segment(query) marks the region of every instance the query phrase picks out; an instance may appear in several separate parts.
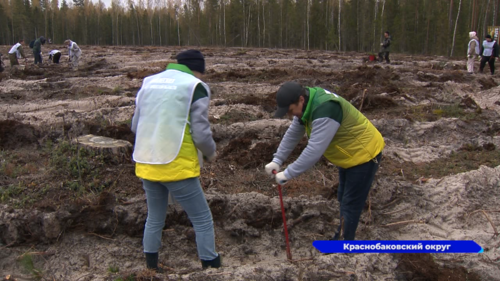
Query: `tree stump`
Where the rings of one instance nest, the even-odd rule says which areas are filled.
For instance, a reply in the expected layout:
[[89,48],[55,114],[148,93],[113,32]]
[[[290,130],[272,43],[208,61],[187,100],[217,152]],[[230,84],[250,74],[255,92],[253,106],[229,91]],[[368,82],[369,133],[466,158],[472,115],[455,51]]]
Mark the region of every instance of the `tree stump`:
[[106,162],[121,163],[130,162],[132,150],[132,144],[127,141],[89,134],[90,135],[79,136],[75,141],[79,147],[84,149],[96,155],[103,155]]

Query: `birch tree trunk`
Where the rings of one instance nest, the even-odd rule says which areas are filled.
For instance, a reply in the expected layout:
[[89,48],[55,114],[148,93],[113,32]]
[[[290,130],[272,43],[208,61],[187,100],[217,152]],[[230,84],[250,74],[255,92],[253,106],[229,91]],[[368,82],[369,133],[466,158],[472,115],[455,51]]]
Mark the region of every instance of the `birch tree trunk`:
[[263,0],[262,3],[262,7],[263,13],[262,11],[263,19],[263,34],[262,32],[263,38],[263,46],[265,46],[266,30],[266,26],[265,22],[266,24],[265,17],[265,4]]
[[493,17],[493,24],[494,26],[497,25],[498,21],[498,12],[500,9],[500,0],[496,0],[495,3],[495,13]]
[[309,25],[310,11],[309,0],[305,0],[307,1],[306,4],[306,32],[307,46],[307,50],[309,50],[309,45],[310,41],[309,34],[310,36],[309,29]]
[[453,53],[455,42],[456,33],[458,22],[459,17],[461,8],[462,0],[460,0],[456,19],[455,24],[455,26],[453,36],[452,46],[450,54],[450,57],[453,56]]
[[454,0],[450,0],[450,5],[448,19],[448,29],[451,34],[451,30],[453,25],[452,13],[453,11],[453,4]]
[[380,18],[381,22],[381,30],[380,34],[383,34],[383,21],[384,17],[385,5],[386,0],[383,0],[382,5],[382,9]]
[[223,31],[224,37],[224,46],[228,45],[227,44],[226,39],[226,23],[225,18],[226,20],[225,13],[225,1],[223,0],[223,29],[224,33]]
[[377,0],[375,4],[374,12],[374,16],[373,33],[373,40],[372,44],[371,51],[375,51],[375,43],[377,42],[376,38],[376,26],[378,11],[378,7],[380,0]]
[[486,20],[487,22],[487,17],[489,9],[490,4],[490,0],[488,0],[484,14],[483,28],[483,33],[485,33],[484,31],[487,31]]
[[343,0],[339,0],[339,4],[338,19],[338,36],[339,46],[338,50],[341,51],[341,9],[342,5],[341,4]]
[[180,42],[180,28],[179,24],[180,25],[178,12],[178,8],[176,5],[175,12],[177,23],[177,28],[178,42],[179,47],[181,43]]
[[260,22],[260,5],[259,0],[256,1],[257,13],[257,23],[258,39],[257,37],[258,42],[258,46],[260,49],[261,45],[261,39]]

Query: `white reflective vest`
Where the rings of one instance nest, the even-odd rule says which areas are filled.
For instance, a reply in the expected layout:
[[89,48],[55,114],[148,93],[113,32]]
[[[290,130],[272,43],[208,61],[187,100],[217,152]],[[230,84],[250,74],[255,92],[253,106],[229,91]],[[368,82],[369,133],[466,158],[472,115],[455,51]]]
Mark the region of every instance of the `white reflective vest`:
[[161,73],[145,78],[143,85],[137,96],[136,105],[139,109],[138,113],[139,117],[137,126],[135,147],[133,157],[135,162],[146,164],[167,164],[175,160],[181,148],[184,136],[185,128],[189,121],[189,114],[194,91],[197,85],[201,83],[205,88],[210,97],[210,91],[207,85],[192,75],[178,70],[170,69]]
[[9,51],[8,53],[11,54],[16,53],[17,59],[22,58],[20,51],[18,49],[20,45],[21,47],[21,44],[20,43],[16,43]]
[[473,41],[477,42],[476,43],[475,50],[475,54],[478,55],[480,54],[480,48],[478,40],[474,39],[473,39],[469,41],[467,54],[471,53],[470,52],[470,46]]
[[483,43],[483,54],[481,55],[488,57],[488,56],[492,56],[493,52],[493,47],[495,43],[495,41],[487,42],[489,41],[484,40]]
[[53,50],[49,52],[49,56],[53,56],[58,53],[60,53],[60,51],[58,50]]

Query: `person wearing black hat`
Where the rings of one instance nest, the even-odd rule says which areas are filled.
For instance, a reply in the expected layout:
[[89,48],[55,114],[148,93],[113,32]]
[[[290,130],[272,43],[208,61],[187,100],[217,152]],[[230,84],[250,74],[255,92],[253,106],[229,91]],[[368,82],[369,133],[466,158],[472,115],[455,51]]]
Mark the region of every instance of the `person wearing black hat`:
[[[285,134],[271,162],[265,166],[266,173],[271,176],[276,172],[275,179],[278,184],[283,184],[308,170],[323,156],[339,168],[338,200],[340,204],[340,222],[339,227],[333,239],[354,240],[358,222],[375,175],[380,163],[383,149],[385,145],[382,135],[368,119],[350,103],[338,95],[320,87],[305,87],[295,82],[286,82],[279,89],[277,93],[277,102],[278,108],[274,117],[293,116],[292,122]],[[289,165],[284,171],[280,172],[281,167],[293,150],[303,137],[305,132],[309,138],[308,144],[296,161]]]
[[42,53],[41,46],[45,44],[46,41],[44,37],[42,36],[35,40],[33,48],[34,60],[35,65],[39,63],[42,64],[43,60],[42,57]]
[[[211,212],[200,184],[200,166],[203,158],[210,162],[216,159],[216,145],[213,139],[208,118],[208,108],[210,101],[210,87],[200,80],[205,72],[205,61],[202,53],[197,50],[188,50],[177,54],[177,63],[170,63],[165,71],[145,78],[136,98],[136,106],[132,121],[131,128],[136,134],[133,158],[136,163],[136,175],[141,178],[146,195],[148,212],[144,233],[143,244],[147,268],[162,271],[158,266],[158,254],[161,244],[161,238],[166,216],[169,193],[179,203],[186,212],[193,225],[196,237],[197,251],[203,268],[211,267],[216,268],[221,267],[221,257],[215,250],[215,241],[213,221]],[[199,157],[199,152],[204,157]]]
[[481,59],[479,72],[482,73],[487,61],[490,68],[491,75],[494,75],[495,69],[495,58],[499,56],[498,45],[492,38],[493,37],[489,34],[485,35],[485,39],[482,44],[481,50],[481,54],[482,58]]

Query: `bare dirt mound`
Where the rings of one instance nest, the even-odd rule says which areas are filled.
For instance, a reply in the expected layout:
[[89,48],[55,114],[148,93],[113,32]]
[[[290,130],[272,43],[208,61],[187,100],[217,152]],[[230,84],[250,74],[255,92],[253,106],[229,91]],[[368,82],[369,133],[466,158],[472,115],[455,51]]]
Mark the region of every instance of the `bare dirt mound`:
[[469,272],[465,267],[458,267],[452,268],[438,265],[431,254],[402,254],[400,257],[400,261],[397,267],[398,273],[398,277],[404,280],[425,280],[434,281],[457,280],[465,280],[478,281],[482,280],[478,274],[473,272]]
[[20,122],[12,120],[0,120],[0,149],[16,149],[20,148],[24,146],[37,146],[38,144],[39,133],[34,127],[30,125],[24,124]]

